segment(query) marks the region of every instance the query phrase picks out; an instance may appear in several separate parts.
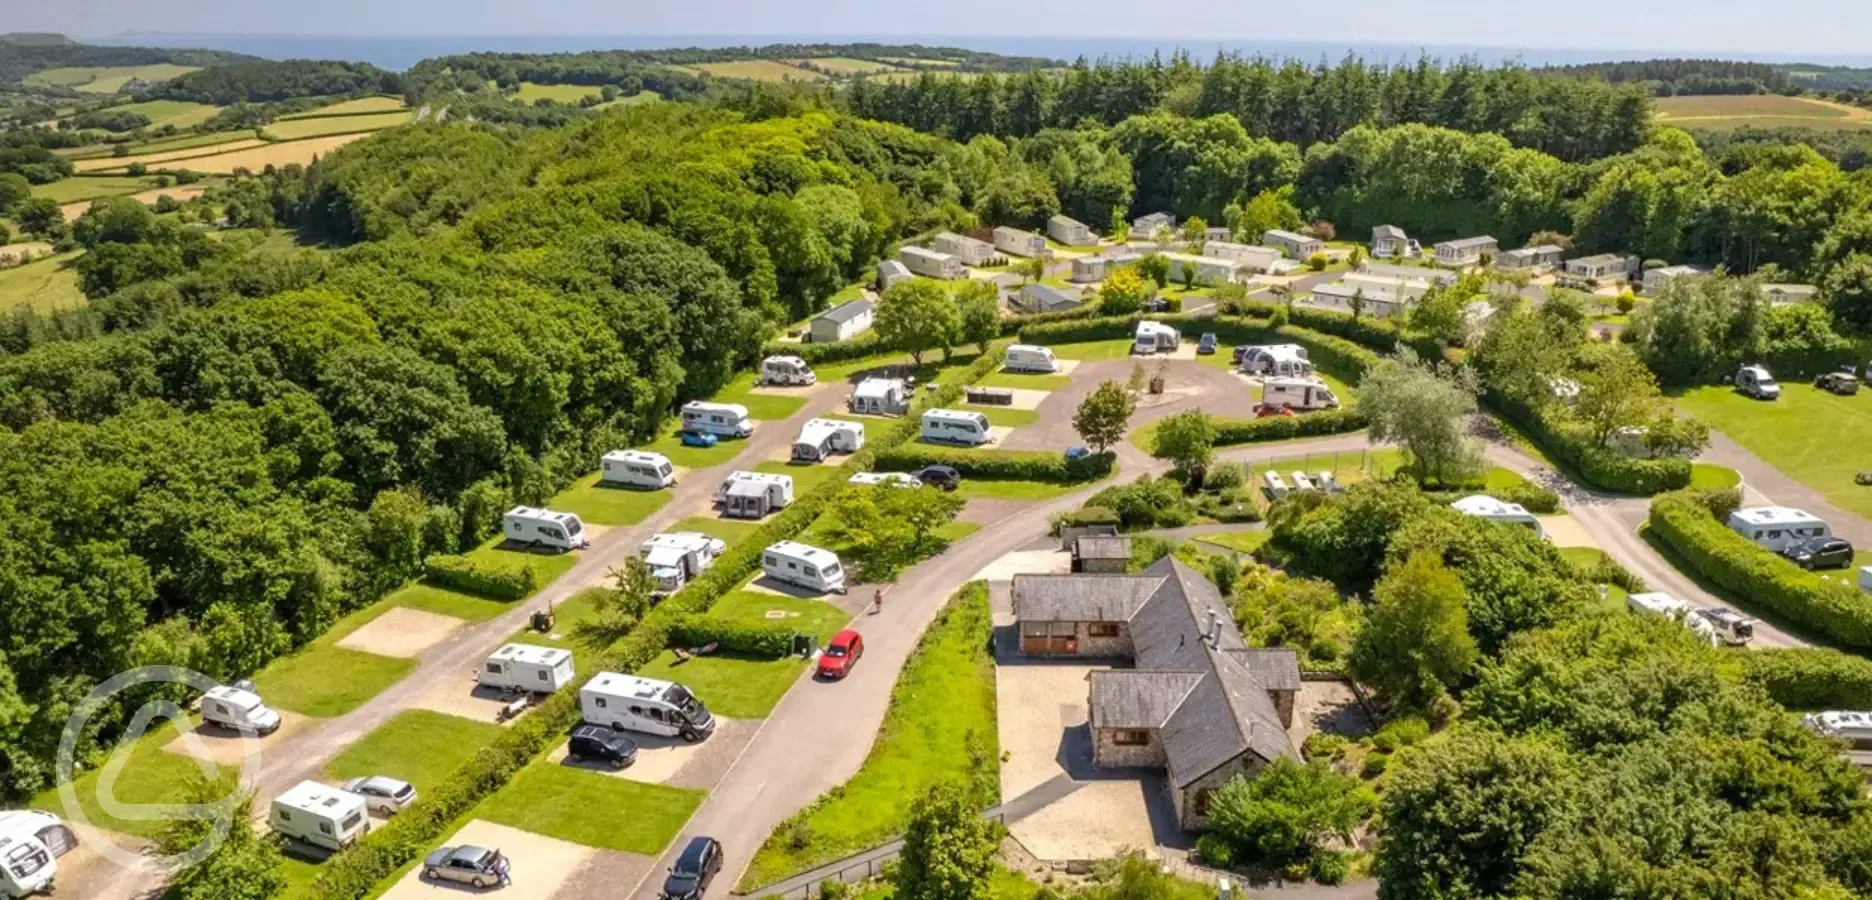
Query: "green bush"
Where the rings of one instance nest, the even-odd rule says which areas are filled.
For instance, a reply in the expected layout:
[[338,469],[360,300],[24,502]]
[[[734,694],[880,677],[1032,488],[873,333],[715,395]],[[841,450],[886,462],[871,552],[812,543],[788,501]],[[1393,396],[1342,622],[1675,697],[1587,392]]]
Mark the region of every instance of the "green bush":
[[1182,486],[1172,478],[1153,479],[1146,474],[1133,483],[1104,488],[1087,501],[1086,507],[1099,507],[1115,511],[1124,529],[1178,527],[1189,523],[1193,513],[1183,494]]
[[890,348],[884,345],[875,332],[871,332],[851,340],[817,343],[773,342],[762,347],[762,356],[786,355],[799,357],[809,364],[818,364],[850,361],[889,352]]
[[1119,526],[1122,522],[1117,512],[1107,507],[1089,506],[1079,510],[1067,513],[1060,517],[1060,524],[1064,526],[1085,526],[1104,525]]
[[988,479],[1032,481],[1067,484],[1093,480],[1110,471],[1112,454],[1097,455],[1069,464],[1062,453],[1043,451],[1022,451],[952,448],[913,443],[878,450],[875,458],[878,470],[914,472],[928,465],[945,465],[953,467],[963,476]]
[[1212,419],[1216,430],[1216,446],[1231,446],[1250,443],[1285,440],[1294,438],[1335,434],[1359,430],[1367,426],[1367,419],[1355,409],[1342,409],[1313,412],[1294,416],[1277,416],[1249,419]]
[[1739,655],[1747,679],[1761,686],[1772,699],[1786,707],[1802,710],[1821,709],[1872,709],[1872,659],[1823,648],[1801,648],[1797,649],[1762,649]]
[[1570,466],[1585,480],[1595,486],[1618,492],[1647,495],[1683,489],[1690,484],[1691,462],[1682,458],[1644,459],[1627,457],[1595,444],[1586,429],[1576,423],[1562,421],[1558,413],[1543,413],[1520,401],[1497,392],[1490,392],[1489,402],[1518,425],[1550,455]]
[[1313,853],[1308,862],[1307,870],[1309,877],[1320,884],[1329,885],[1340,885],[1350,873],[1350,861],[1349,854],[1342,852],[1321,850]]
[[1401,748],[1415,745],[1429,736],[1430,730],[1428,724],[1424,719],[1414,716],[1398,718],[1388,723],[1372,737],[1373,746],[1378,750],[1385,753],[1392,753]]
[[474,560],[463,556],[435,554],[424,560],[424,579],[434,585],[489,597],[505,599],[522,599],[531,594],[537,587],[535,571],[525,565]]
[[1530,512],[1538,514],[1549,514],[1558,512],[1560,508],[1560,498],[1554,491],[1530,483],[1526,483],[1492,492],[1496,498],[1505,502],[1521,505]]
[[1412,347],[1420,357],[1427,359],[1443,358],[1445,351],[1441,344],[1428,336],[1408,334],[1391,319],[1363,316],[1355,318],[1349,313],[1303,306],[1289,306],[1262,301],[1243,301],[1232,306],[1247,316],[1271,318],[1276,310],[1288,310],[1290,324],[1346,339],[1376,352],[1389,354],[1402,344]]
[[1361,773],[1364,777],[1371,778],[1381,775],[1387,770],[1388,766],[1389,755],[1383,752],[1373,752],[1364,757],[1361,766]]
[[1203,488],[1209,491],[1221,491],[1242,486],[1247,483],[1247,471],[1245,466],[1238,462],[1221,462],[1209,467],[1204,479]]
[[1303,743],[1303,756],[1309,760],[1322,758],[1331,759],[1343,754],[1350,745],[1350,741],[1343,735],[1320,731],[1309,735]]
[[1205,834],[1198,839],[1195,849],[1199,860],[1206,865],[1216,868],[1227,869],[1234,864],[1234,848],[1226,838],[1216,834]]
[[776,624],[738,624],[697,614],[683,614],[674,618],[669,625],[670,647],[697,647],[716,642],[721,653],[778,659],[790,654],[796,629]]
[[1720,523],[1695,496],[1675,492],[1658,497],[1651,502],[1649,528],[1704,577],[1767,611],[1842,646],[1858,649],[1872,649],[1872,599],[1850,583],[1808,572],[1741,536]]

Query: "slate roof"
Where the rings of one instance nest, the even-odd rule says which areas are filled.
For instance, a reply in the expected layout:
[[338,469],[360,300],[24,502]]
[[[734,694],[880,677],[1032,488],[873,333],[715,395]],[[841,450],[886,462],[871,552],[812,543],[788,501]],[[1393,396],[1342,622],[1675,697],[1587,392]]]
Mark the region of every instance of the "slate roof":
[[1129,621],[1138,609],[1162,585],[1162,578],[1148,575],[1106,574],[1079,574],[1071,575],[1033,574],[1015,576],[1012,587],[1014,611],[1018,619],[1038,621],[1085,621],[1118,622]]
[[1074,554],[1081,559],[1129,559],[1131,555],[1131,542],[1129,538],[1116,536],[1087,536],[1079,537]]
[[818,315],[814,319],[819,320],[842,323],[856,318],[872,311],[875,303],[869,300],[856,300],[841,305]]
[[1070,293],[1047,285],[1037,284],[1029,284],[1022,287],[1021,296],[1023,305],[1049,311],[1075,309],[1081,305],[1081,301]]
[[1388,238],[1402,240],[1408,239],[1405,231],[1397,226],[1387,224],[1374,227],[1373,234],[1373,239]]
[[1203,674],[1194,672],[1149,672],[1134,670],[1101,670],[1090,673],[1090,723],[1092,728],[1162,728],[1188,695],[1203,679]]
[[1049,218],[1049,226],[1055,225],[1067,228],[1074,228],[1085,227],[1084,224],[1070,217],[1062,215],[1055,215]]

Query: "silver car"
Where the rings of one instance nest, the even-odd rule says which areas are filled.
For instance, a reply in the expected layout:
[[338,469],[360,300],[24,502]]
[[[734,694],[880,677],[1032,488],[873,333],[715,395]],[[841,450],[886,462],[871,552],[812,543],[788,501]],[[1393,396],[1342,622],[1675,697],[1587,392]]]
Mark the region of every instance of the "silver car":
[[388,818],[417,800],[417,793],[413,786],[406,782],[384,776],[368,776],[349,780],[342,785],[343,790],[363,797],[370,811]]
[[488,888],[510,882],[508,860],[499,851],[470,845],[457,847],[443,847],[433,852],[425,859],[424,875],[431,880],[460,882],[479,888]]

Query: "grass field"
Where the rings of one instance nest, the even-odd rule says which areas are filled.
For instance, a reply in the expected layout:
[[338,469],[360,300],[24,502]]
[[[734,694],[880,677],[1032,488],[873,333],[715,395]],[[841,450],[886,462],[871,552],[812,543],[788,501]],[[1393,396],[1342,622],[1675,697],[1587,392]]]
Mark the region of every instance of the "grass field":
[[566,84],[541,84],[529,82],[521,82],[513,99],[530,104],[537,100],[544,99],[560,103],[575,105],[585,98],[602,95],[599,86]]
[[644,90],[634,95],[628,96],[620,96],[616,99],[596,105],[595,109],[606,109],[619,106],[629,106],[657,101],[662,99],[661,95],[655,91],[649,90]]
[[709,468],[729,461],[745,447],[745,441],[739,440],[719,439],[715,446],[705,448],[684,446],[676,435],[681,428],[680,421],[667,426],[664,436],[651,443],[639,448],[664,454],[676,466],[692,469]]
[[[203,774],[200,762],[194,758],[162,749],[162,745],[176,737],[178,725],[158,719],[151,722],[144,738],[122,751],[120,767],[109,795],[119,804],[149,805],[184,802],[190,782]],[[91,825],[140,837],[153,838],[169,824],[165,818],[124,818],[107,813],[99,799],[99,780],[106,766],[86,771],[72,779],[78,805]],[[64,810],[60,792],[55,788],[41,793],[25,805],[29,808]],[[209,763],[209,772],[239,770],[221,770]],[[189,727],[184,721],[179,727]]]
[[0,313],[9,313],[22,305],[40,314],[84,305],[88,300],[80,289],[76,271],[71,267],[82,251],[74,252],[42,259],[24,265],[0,270]]
[[801,497],[823,483],[835,477],[849,478],[849,473],[837,464],[842,457],[834,457],[833,463],[801,464],[793,464],[784,462],[766,461],[755,464],[753,471],[791,476],[794,483],[794,497]]
[[878,57],[882,61],[903,65],[915,65],[939,67],[953,67],[960,64],[958,60],[929,58],[899,57]]
[[696,516],[682,519],[669,528],[670,532],[691,531],[700,532],[721,539],[731,546],[756,532],[760,527],[759,523],[715,517]]
[[253,679],[270,706],[315,717],[328,718],[349,712],[408,674],[417,665],[414,659],[388,657],[330,645],[318,645],[291,656],[278,659],[254,675]]
[[1053,391],[1064,389],[1070,385],[1072,379],[1067,375],[1057,375],[1007,372],[1003,371],[990,374],[978,382],[978,386]]
[[796,656],[775,660],[716,655],[694,658],[677,665],[672,654],[666,651],[636,673],[645,677],[681,682],[702,701],[713,714],[739,719],[757,719],[766,717],[807,667],[807,661]]
[[1038,501],[1055,498],[1077,490],[1085,485],[1027,481],[972,478],[964,478],[957,490],[959,495],[967,499],[998,499]]
[[512,609],[515,602],[485,598],[426,584],[416,583],[405,587],[386,598],[387,604],[456,617],[470,621],[486,621]]
[[1131,338],[1056,345],[1052,346],[1055,356],[1060,360],[1105,361],[1130,357],[1134,342]]
[[703,63],[688,67],[721,78],[735,78],[777,83],[788,81],[805,81],[810,82],[826,80],[824,75],[771,60],[743,60],[730,62]]
[[213,105],[186,101],[166,100],[153,100],[113,107],[117,111],[138,113],[151,119],[151,127],[172,126],[178,129],[185,129],[202,123],[213,117],[221,108]]
[[972,404],[961,404],[958,408],[983,414],[992,426],[1014,428],[1035,424],[1039,421],[1040,417],[1037,411],[1000,406],[988,406]]
[[[783,624],[798,631],[812,634],[822,643],[843,628],[852,618],[842,609],[826,601],[743,590],[724,596],[708,613],[710,617],[732,622],[738,625],[758,626],[768,624]],[[768,618],[768,612],[784,613],[784,617]]]
[[887,63],[876,61],[842,57],[833,57],[829,58],[812,58],[806,61],[818,66],[846,74],[871,74],[881,72],[896,71],[897,67]]
[[1272,531],[1263,527],[1250,530],[1240,530],[1201,535],[1196,538],[1197,542],[1209,544],[1242,553],[1253,554],[1271,539]]
[[657,856],[667,847],[703,800],[705,793],[601,775],[541,760],[520,771],[507,786],[484,802],[473,815],[479,818],[587,846]]
[[1872,112],[1828,101],[1775,95],[1726,95],[1722,96],[1687,96],[1659,98],[1655,100],[1657,112],[1654,120],[1660,124],[1691,129],[1726,130],[1747,126],[1766,128],[1794,126],[1831,130],[1855,130],[1872,128]]
[[66,178],[46,184],[32,186],[32,196],[47,198],[62,205],[68,203],[83,202],[100,198],[134,193],[153,187],[155,183],[151,177],[117,176],[91,176]]
[[84,173],[121,169],[132,163],[142,163],[148,167],[161,168],[163,163],[252,147],[264,146],[266,142],[260,140],[255,131],[243,130],[189,136],[177,139],[130,146],[130,155],[123,157],[109,155],[92,157],[74,161],[75,172]]
[[958,592],[938,619],[930,625],[896,683],[887,716],[865,762],[853,778],[776,828],[750,863],[737,890],[744,891],[883,842],[904,829],[909,802],[932,784],[951,779],[996,782],[994,759],[998,756],[994,663],[989,647],[992,625],[986,583],[973,582]]
[[231,174],[237,169],[259,172],[269,165],[282,166],[295,163],[306,166],[317,158],[358,140],[369,137],[370,133],[355,133],[273,143],[193,158],[172,167],[213,174]]
[[1697,387],[1678,396],[1678,405],[1788,475],[1824,495],[1833,505],[1862,516],[1872,516],[1872,489],[1854,484],[1854,473],[1867,468],[1865,454],[1842,449],[1872,447],[1872,395],[1837,396],[1805,384],[1787,383],[1779,400],[1770,402],[1753,401],[1724,386]]
[[534,570],[538,587],[544,587],[573,567],[577,560],[575,554],[544,551],[536,553],[519,550],[503,549],[500,545],[502,539],[497,535],[481,547],[465,555],[471,559],[501,565],[521,564]]
[[[552,633],[542,633],[525,626],[513,634],[507,642],[563,649],[573,652],[575,671],[589,671],[586,664],[589,648],[571,637],[579,624],[595,618],[599,614],[595,598],[606,592],[606,587],[584,588],[553,607],[555,619]],[[552,635],[560,635],[557,640]]]
[[350,115],[398,111],[406,108],[403,100],[397,97],[373,96],[342,101],[303,112],[282,117],[280,121],[328,116]]
[[275,140],[287,141],[333,135],[380,130],[407,123],[413,118],[413,113],[405,110],[379,113],[290,120],[273,123],[262,129],[263,136]]
[[1722,466],[1706,463],[1692,463],[1692,470],[1690,488],[1696,490],[1728,489],[1737,487],[1742,480],[1739,472]]
[[151,82],[165,81],[199,69],[195,67],[166,64],[153,64],[140,66],[102,67],[64,67],[40,71],[27,76],[23,81],[30,86],[67,87],[83,93],[103,94],[116,93],[133,78]]
[[805,406],[806,401],[803,396],[753,393],[755,374],[749,372],[738,375],[712,397],[710,402],[739,404],[747,407],[749,416],[757,420],[776,421],[788,418]]
[[550,508],[575,513],[586,523],[602,525],[629,525],[637,523],[666,504],[672,496],[668,490],[647,490],[598,485],[600,474],[595,472],[581,479],[571,487],[552,498],[548,504]]

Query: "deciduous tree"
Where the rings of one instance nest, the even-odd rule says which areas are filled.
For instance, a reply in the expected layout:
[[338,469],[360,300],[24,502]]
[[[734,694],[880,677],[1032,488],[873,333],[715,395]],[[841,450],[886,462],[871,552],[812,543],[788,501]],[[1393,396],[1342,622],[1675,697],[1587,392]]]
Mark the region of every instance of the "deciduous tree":
[[961,326],[961,312],[939,283],[913,278],[890,287],[880,298],[876,313],[875,327],[881,339],[889,346],[910,353],[915,363],[920,366],[925,353],[935,349],[947,350],[958,339]]
[[1251,778],[1235,777],[1218,790],[1209,803],[1212,828],[1234,845],[1240,858],[1277,866],[1304,860],[1330,839],[1345,840],[1375,810],[1375,797],[1356,778],[1334,772],[1323,760],[1301,763],[1283,756]]
[[1159,424],[1152,452],[1153,457],[1171,462],[1192,481],[1199,481],[1212,457],[1216,433],[1212,419],[1201,410],[1193,410],[1165,418]]
[[986,353],[991,343],[1000,336],[1001,314],[999,298],[1000,288],[992,282],[972,280],[957,292],[956,299],[959,310],[960,322],[959,341],[975,344],[979,352]]
[[1476,643],[1468,632],[1466,591],[1461,581],[1433,554],[1419,552],[1391,570],[1377,583],[1365,625],[1355,638],[1351,663],[1361,679],[1374,685],[1393,702],[1407,709],[1427,710],[1457,687],[1473,668],[1479,656]]
[[1481,472],[1481,452],[1478,443],[1466,434],[1466,418],[1476,410],[1474,378],[1464,370],[1440,371],[1406,348],[1393,358],[1384,360],[1367,371],[1357,391],[1359,408],[1370,420],[1370,436],[1372,443],[1393,442],[1402,445],[1419,477],[1449,484],[1461,484]]
[[906,900],[984,900],[987,896],[1001,826],[984,818],[968,801],[966,792],[957,784],[942,782],[914,801],[906,831],[896,886],[898,895]]
[[[1134,393],[1112,380],[1105,380],[1080,403],[1073,420],[1074,429],[1094,452],[1103,453],[1110,447],[1122,441],[1130,419],[1135,409]],[[1136,373],[1141,376],[1141,368]]]

